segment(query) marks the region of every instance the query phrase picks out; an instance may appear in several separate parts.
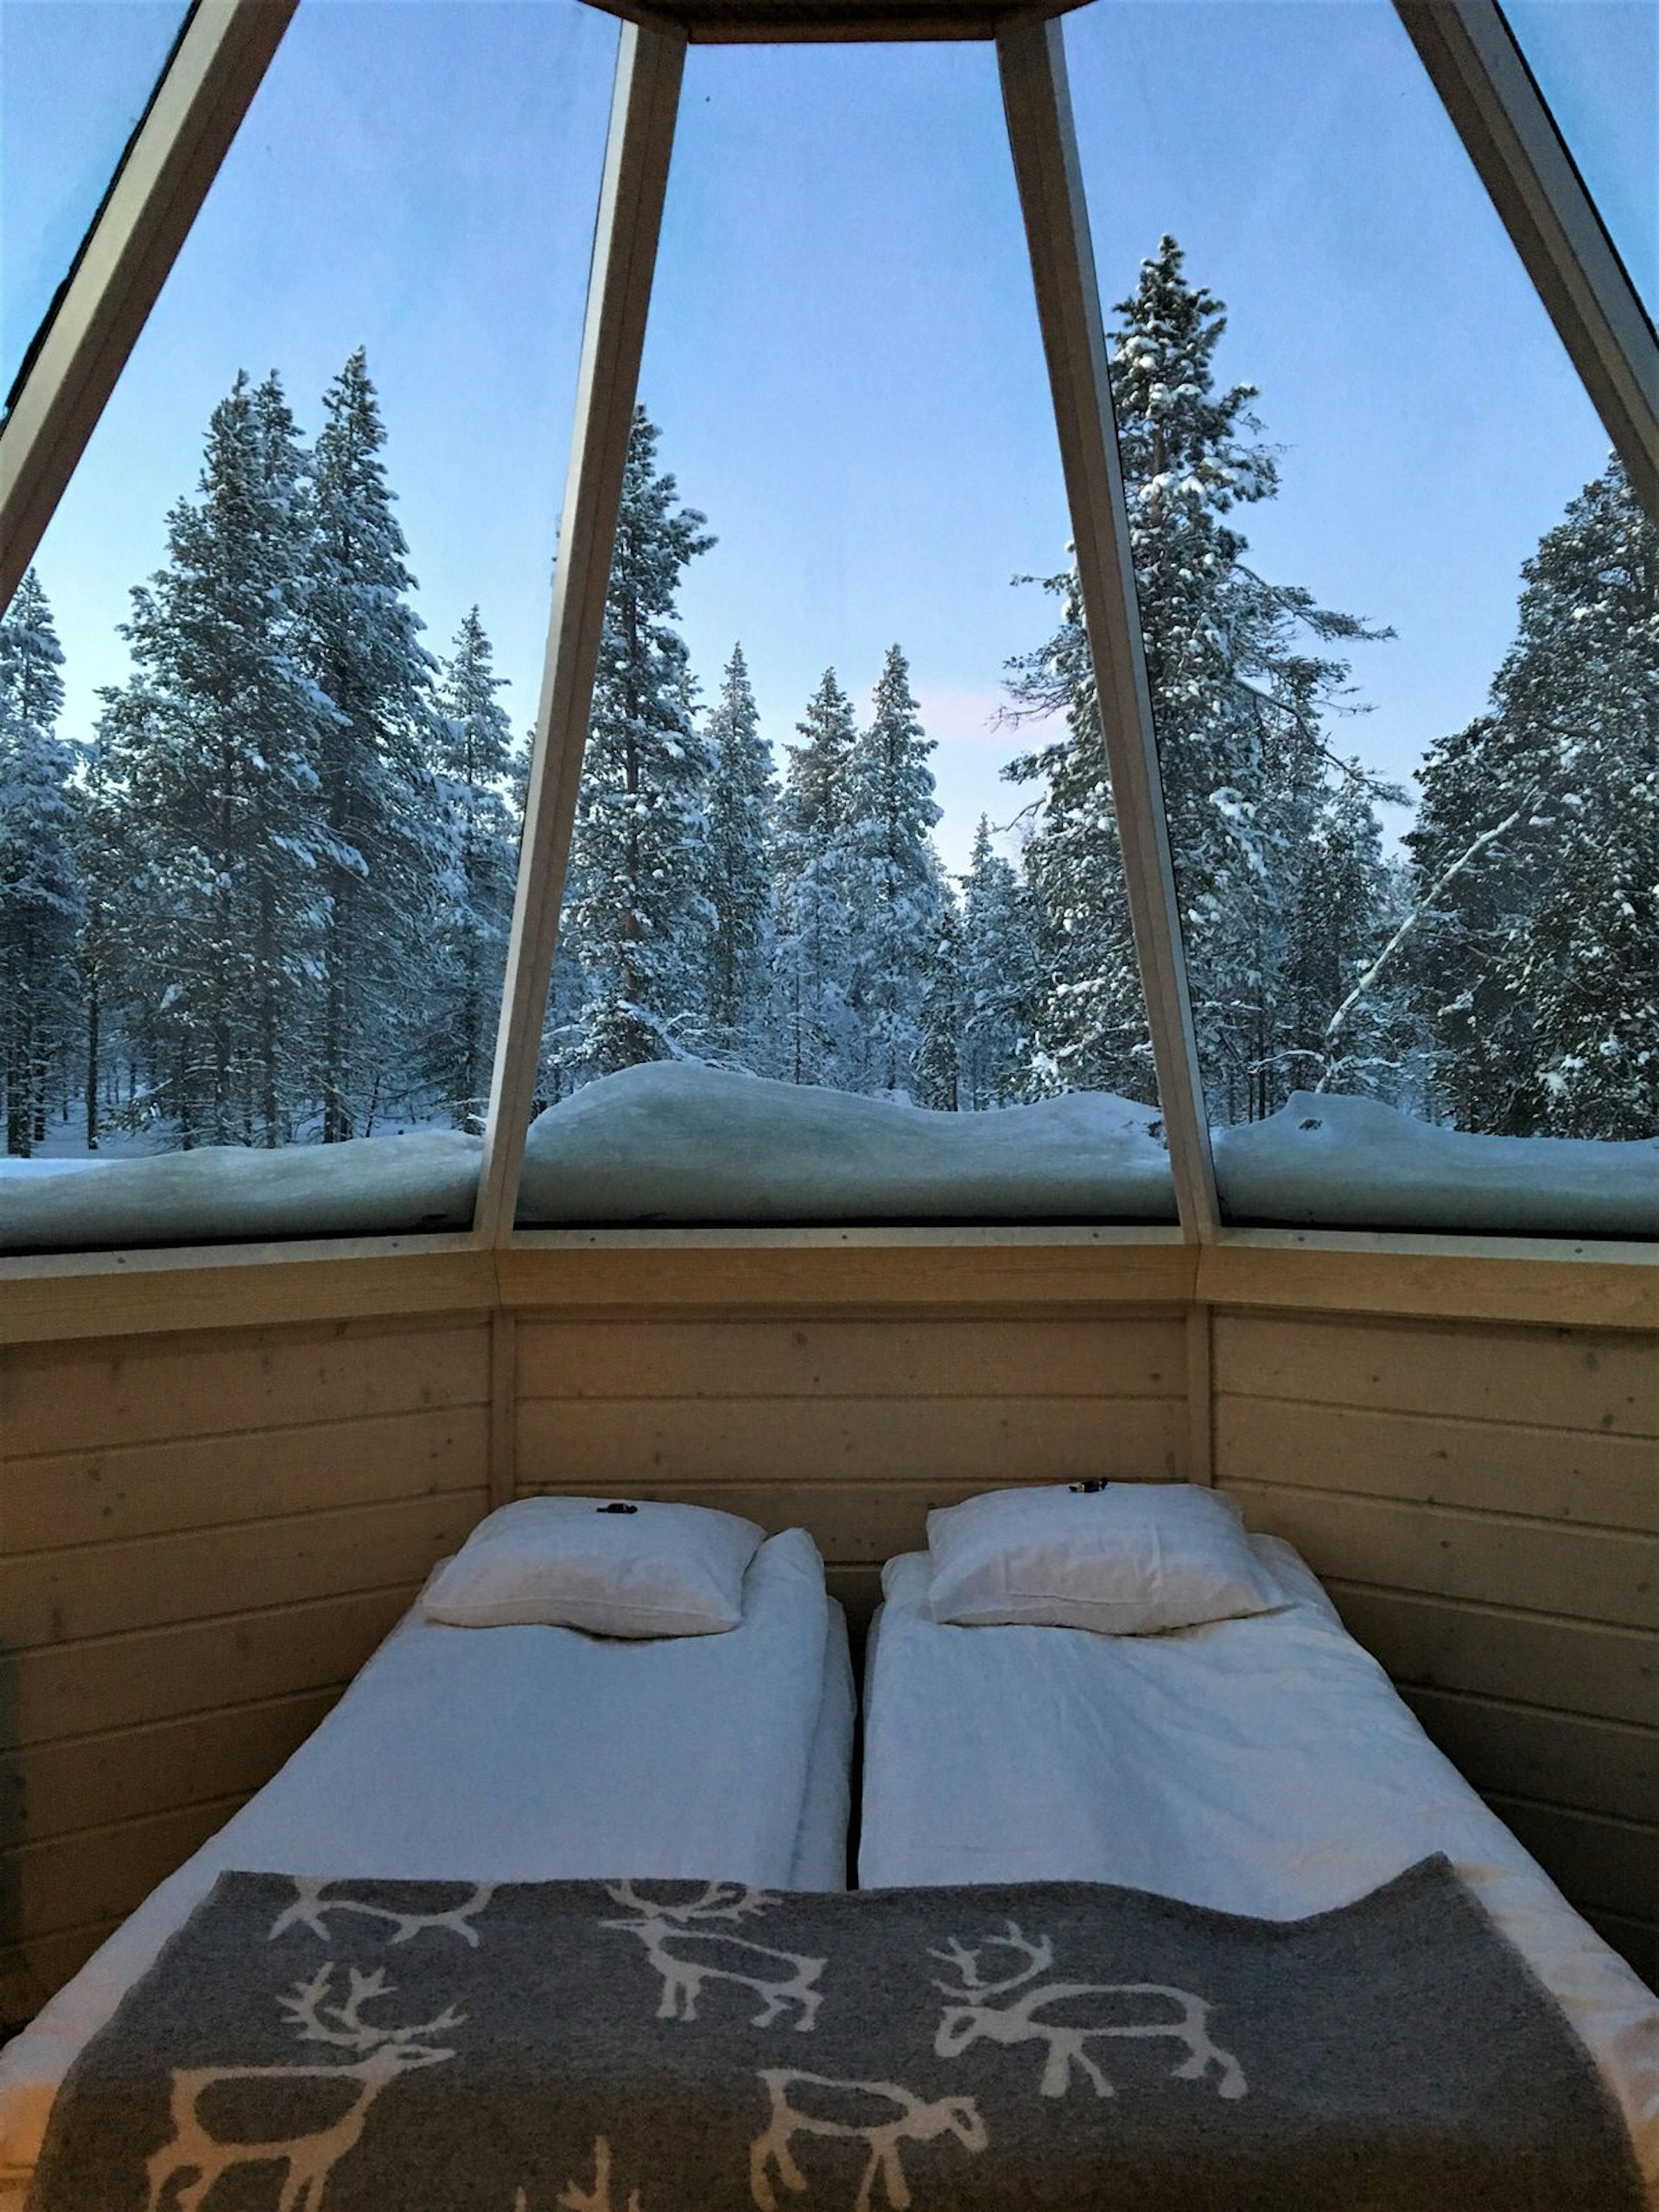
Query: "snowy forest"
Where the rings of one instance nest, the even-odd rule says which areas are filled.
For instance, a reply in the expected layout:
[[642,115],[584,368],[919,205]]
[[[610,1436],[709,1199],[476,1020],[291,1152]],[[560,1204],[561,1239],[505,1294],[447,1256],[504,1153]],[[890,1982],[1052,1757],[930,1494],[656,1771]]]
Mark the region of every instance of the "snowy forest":
[[[129,679],[105,691],[94,728],[63,728],[62,659],[45,589],[31,573],[0,626],[0,1067],[7,1153],[333,1141],[414,1126],[481,1127],[514,886],[525,762],[477,608],[440,658],[424,645],[376,391],[360,352],[335,378],[308,443],[276,376],[239,377],[209,422],[199,484],[168,516],[165,565],[131,593]],[[1391,634],[1251,565],[1244,519],[1281,482],[1250,387],[1217,381],[1225,314],[1166,238],[1116,313],[1110,365],[1195,1018],[1213,1120],[1260,1121],[1300,1089],[1370,1097],[1473,1133],[1637,1138],[1659,1125],[1659,543],[1615,462],[1583,490],[1524,566],[1514,640],[1475,721],[1426,738],[1414,795],[1380,781],[1354,756],[1349,646]],[[633,427],[542,1064],[542,1104],[638,1062],[682,1059],[962,1112],[1090,1090],[1156,1101],[1076,577],[1065,567],[1032,594],[1033,645],[1007,671],[1009,823],[981,823],[963,874],[942,863],[930,741],[895,643],[865,705],[828,669],[785,743],[762,728],[741,645],[719,671],[695,671],[676,621],[683,573],[715,543],[706,517],[683,502],[643,410]],[[1377,808],[1410,800],[1413,826],[1391,854]]]

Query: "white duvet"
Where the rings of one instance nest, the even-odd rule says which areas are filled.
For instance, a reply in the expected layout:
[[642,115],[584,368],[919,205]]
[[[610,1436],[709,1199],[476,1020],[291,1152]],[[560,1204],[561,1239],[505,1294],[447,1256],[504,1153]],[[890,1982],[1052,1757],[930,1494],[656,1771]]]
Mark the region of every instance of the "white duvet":
[[1286,1611],[1154,1637],[1109,1637],[1052,1627],[947,1628],[920,1618],[929,1560],[918,1553],[890,1561],[866,1673],[866,1739],[859,1878],[865,1888],[1071,1878],[1128,1885],[1237,1914],[1292,1919],[1351,1902],[1427,1855],[1442,1852],[1557,1999],[1625,2113],[1651,2200],[1659,2205],[1659,2001],[1573,1910],[1520,1844],[1429,1741],[1376,1662],[1349,1637],[1316,1580],[1287,1543],[1255,1537],[1254,1546],[1294,1602]]
[[825,1595],[821,1558],[804,1530],[768,1539],[747,1570],[743,1622],[729,1633],[634,1643],[598,1639],[556,1627],[436,1628],[412,1610],[376,1653],[332,1713],[268,1785],[133,1914],[0,2056],[0,2208],[15,2203],[37,2155],[55,2091],[77,2053],[226,1869],[339,1876],[507,1881],[614,1877],[720,1878],[767,1887],[843,1887],[854,1697],[843,1618]]

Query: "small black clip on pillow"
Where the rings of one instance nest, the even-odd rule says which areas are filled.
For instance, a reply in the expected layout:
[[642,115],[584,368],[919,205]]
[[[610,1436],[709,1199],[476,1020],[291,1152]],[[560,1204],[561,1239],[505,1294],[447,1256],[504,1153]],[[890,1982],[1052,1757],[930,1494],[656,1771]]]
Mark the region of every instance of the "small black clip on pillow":
[[639,1508],[633,1503],[613,1502],[598,1506],[596,1510],[600,1514],[618,1515],[631,1515],[636,1513]]
[[1109,1487],[1109,1478],[1089,1478],[1071,1483],[1069,1487],[1073,1494],[1093,1494],[1103,1491]]

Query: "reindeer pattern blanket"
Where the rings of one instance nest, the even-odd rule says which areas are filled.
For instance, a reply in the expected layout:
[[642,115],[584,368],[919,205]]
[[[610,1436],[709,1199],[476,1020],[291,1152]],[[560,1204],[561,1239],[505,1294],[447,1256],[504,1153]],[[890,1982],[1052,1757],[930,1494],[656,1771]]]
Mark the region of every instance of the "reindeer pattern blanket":
[[1292,1923],[1238,1918],[1128,1890],[1071,1883],[815,1895],[683,1883],[429,1884],[226,1874],[81,2057],[58,2101],[29,2204],[35,2212],[1577,2212],[1637,2206],[1639,2186],[1624,2127],[1567,2023],[1442,1859],[1427,1859],[1355,1905]]

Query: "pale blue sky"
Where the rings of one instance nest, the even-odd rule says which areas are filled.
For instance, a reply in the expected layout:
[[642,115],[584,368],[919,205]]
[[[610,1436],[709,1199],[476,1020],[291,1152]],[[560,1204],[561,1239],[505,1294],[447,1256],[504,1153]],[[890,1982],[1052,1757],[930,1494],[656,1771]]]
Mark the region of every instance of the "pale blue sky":
[[[960,865],[980,807],[1005,820],[1020,800],[996,775],[1014,741],[991,727],[1005,659],[1045,634],[1049,609],[1010,576],[1061,565],[1067,528],[991,52],[979,46],[691,50],[642,386],[686,497],[706,511],[721,543],[687,578],[683,626],[706,686],[741,637],[773,741],[784,741],[826,663],[864,697],[889,641],[904,643],[934,736],[949,858]],[[1398,643],[1364,649],[1356,675],[1376,711],[1344,738],[1393,775],[1477,709],[1510,632],[1520,563],[1605,454],[1603,435],[1385,0],[1098,0],[1066,25],[1103,292],[1118,299],[1164,229],[1232,311],[1223,371],[1260,385],[1266,433],[1282,450],[1285,496],[1246,523],[1262,569],[1399,631]],[[439,649],[476,598],[522,724],[532,710],[616,26],[574,0],[305,0],[41,550],[39,565],[68,651],[72,732],[88,727],[96,684],[119,679],[127,588],[159,562],[167,505],[193,483],[206,417],[238,368],[279,368],[308,430],[326,378],[360,341],[381,389],[423,611]],[[49,175],[67,86],[165,36],[175,11],[154,0],[4,0],[8,310],[29,252],[73,200]],[[1626,26],[1636,8],[1583,3],[1583,20]]]

